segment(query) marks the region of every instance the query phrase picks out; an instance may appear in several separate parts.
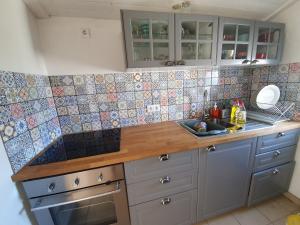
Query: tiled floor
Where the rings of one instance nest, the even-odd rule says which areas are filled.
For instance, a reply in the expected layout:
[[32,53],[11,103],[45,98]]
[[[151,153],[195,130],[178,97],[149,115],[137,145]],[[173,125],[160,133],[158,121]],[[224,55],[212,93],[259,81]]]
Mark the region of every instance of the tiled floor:
[[240,209],[230,213],[214,218],[208,220],[196,225],[286,225],[285,222],[288,215],[298,212],[300,212],[300,207],[292,202],[288,199],[283,196],[281,196],[262,203],[253,207]]

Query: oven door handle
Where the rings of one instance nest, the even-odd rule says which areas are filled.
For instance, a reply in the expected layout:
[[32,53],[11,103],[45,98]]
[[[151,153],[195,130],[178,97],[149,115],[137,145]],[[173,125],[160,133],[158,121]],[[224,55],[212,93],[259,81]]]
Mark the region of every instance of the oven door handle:
[[89,200],[97,198],[115,194],[120,192],[121,191],[120,182],[118,181],[108,185],[100,185],[104,187],[100,187],[98,186],[70,192],[59,194],[42,197],[37,198],[35,199],[31,199],[30,202],[32,206],[31,211],[36,211],[48,209],[54,207],[56,207],[70,204],[80,202],[85,200]]

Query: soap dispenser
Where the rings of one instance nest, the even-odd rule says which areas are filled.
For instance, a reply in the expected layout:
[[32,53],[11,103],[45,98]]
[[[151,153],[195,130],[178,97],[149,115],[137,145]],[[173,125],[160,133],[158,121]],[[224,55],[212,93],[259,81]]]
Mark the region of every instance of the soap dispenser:
[[215,102],[213,107],[210,112],[210,115],[211,119],[220,119],[221,117],[221,111],[219,107],[218,107],[216,102]]

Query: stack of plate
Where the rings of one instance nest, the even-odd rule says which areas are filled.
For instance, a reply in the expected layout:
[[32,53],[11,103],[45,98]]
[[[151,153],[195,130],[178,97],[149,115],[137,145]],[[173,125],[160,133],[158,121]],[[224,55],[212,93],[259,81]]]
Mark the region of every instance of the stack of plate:
[[269,85],[264,87],[251,96],[251,105],[255,108],[260,110],[262,111],[249,111],[247,112],[247,116],[248,118],[267,123],[272,124],[288,120],[286,117],[280,117],[283,115],[280,115],[280,111],[276,106],[279,100],[280,96],[280,89],[275,85]]

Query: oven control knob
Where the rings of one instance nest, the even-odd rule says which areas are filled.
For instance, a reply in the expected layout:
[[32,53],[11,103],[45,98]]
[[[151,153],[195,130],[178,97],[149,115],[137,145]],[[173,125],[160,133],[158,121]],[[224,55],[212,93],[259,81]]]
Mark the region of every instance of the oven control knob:
[[53,192],[55,188],[55,183],[51,183],[48,188],[48,192]]
[[77,187],[78,187],[80,182],[79,178],[76,178],[74,181],[74,186]]

